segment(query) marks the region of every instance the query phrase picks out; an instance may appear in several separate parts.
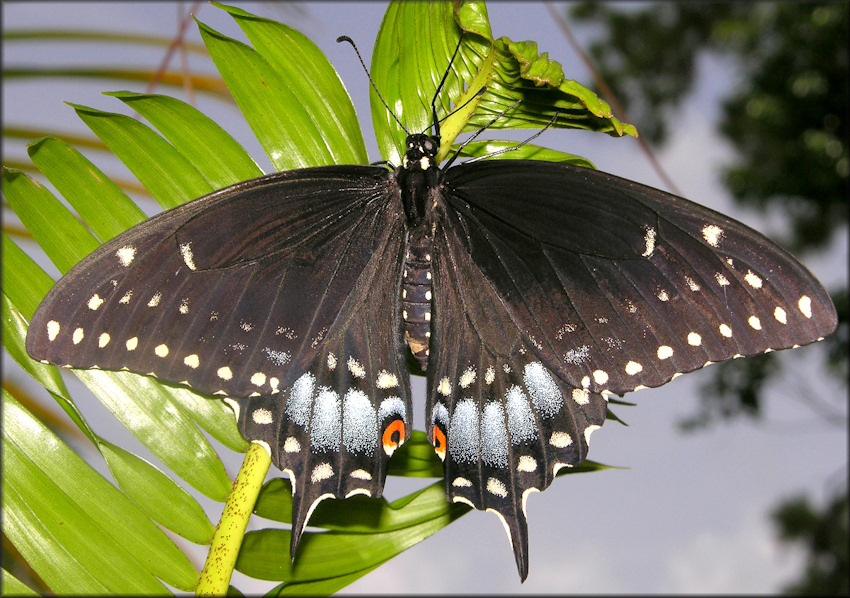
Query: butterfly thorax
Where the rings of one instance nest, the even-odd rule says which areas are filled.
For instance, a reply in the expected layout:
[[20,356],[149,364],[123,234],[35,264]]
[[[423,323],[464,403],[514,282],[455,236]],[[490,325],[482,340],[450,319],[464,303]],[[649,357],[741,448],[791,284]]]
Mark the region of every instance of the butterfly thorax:
[[405,341],[423,370],[427,369],[431,331],[432,293],[432,279],[431,264],[433,249],[433,240],[431,235],[432,197],[438,185],[440,172],[436,165],[435,155],[439,147],[439,139],[422,134],[408,136],[407,147],[402,166],[397,172],[406,219],[408,237],[403,268],[403,279],[401,305]]

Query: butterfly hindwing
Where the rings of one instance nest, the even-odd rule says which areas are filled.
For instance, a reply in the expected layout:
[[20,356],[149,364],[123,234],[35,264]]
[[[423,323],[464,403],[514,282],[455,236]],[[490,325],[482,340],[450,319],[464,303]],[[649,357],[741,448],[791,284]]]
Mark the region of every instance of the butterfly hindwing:
[[585,460],[590,434],[604,423],[606,404],[601,395],[571,386],[551,372],[536,355],[527,336],[518,329],[503,306],[501,294],[509,291],[493,287],[476,263],[470,260],[461,233],[465,229],[455,214],[447,213],[443,226],[436,231],[434,271],[434,337],[428,369],[428,406],[426,416],[430,437],[444,461],[448,499],[497,513],[512,543],[520,576],[524,579],[528,570],[528,544],[525,505],[529,493],[546,489],[561,468],[574,466]]
[[819,283],[793,257],[760,234],[738,222],[681,198],[600,172],[562,164],[507,160],[462,164],[443,173],[444,198],[460,217],[469,253],[503,303],[514,324],[528,339],[542,361],[569,384],[596,392],[626,393],[637,388],[660,386],[675,376],[717,361],[815,342],[835,328],[835,307]]

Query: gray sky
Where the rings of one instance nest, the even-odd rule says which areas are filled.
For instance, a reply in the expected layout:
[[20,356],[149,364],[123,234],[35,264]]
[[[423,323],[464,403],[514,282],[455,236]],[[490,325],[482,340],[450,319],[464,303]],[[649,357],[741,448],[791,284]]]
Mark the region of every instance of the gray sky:
[[[530,572],[526,583],[520,586],[512,553],[499,520],[488,513],[473,512],[347,588],[345,592],[450,593],[772,592],[801,571],[801,553],[777,545],[766,513],[785,497],[805,492],[820,503],[846,474],[847,431],[819,420],[800,398],[806,393],[820,397],[847,413],[842,388],[828,380],[810,387],[796,381],[810,378],[812,348],[783,354],[789,369],[772,390],[761,425],[741,421],[686,436],[676,431],[676,422],[696,412],[698,388],[710,372],[691,373],[664,387],[626,396],[639,406],[615,410],[630,426],[609,423],[594,435],[590,459],[630,469],[563,477],[529,500]],[[715,61],[703,60],[697,90],[678,116],[670,142],[657,156],[684,195],[769,233],[769,224],[755,214],[737,211],[716,178],[719,165],[730,160],[729,147],[713,133],[720,98],[735,84],[735,74]],[[350,47],[334,43],[342,33],[355,39],[368,64],[385,3],[306,3],[299,10],[292,5],[235,3],[250,12],[278,19],[302,31],[322,48],[339,72],[356,105],[371,159],[379,158],[369,120],[368,83]],[[83,28],[173,34],[177,28],[176,3],[5,3],[3,7],[3,28]],[[49,82],[4,82],[3,91],[4,125],[33,125],[67,131],[86,131],[64,100],[127,114],[120,101],[100,95],[99,91],[121,88],[142,91],[141,86],[59,79]],[[542,3],[493,3],[488,6],[494,35],[538,42],[540,49],[563,64],[566,75],[588,85],[591,75],[568,46]],[[599,169],[655,186],[663,186],[634,140],[562,130],[546,132],[539,143],[590,158]],[[238,139],[268,173],[272,169],[236,109],[202,97],[197,105]],[[77,391],[78,406],[103,436],[142,454],[146,453],[91,396]],[[827,287],[846,280],[846,230],[827,256],[805,262]],[[50,64],[58,45],[4,44],[4,65]],[[201,21],[237,39],[245,39],[227,14],[205,3],[196,13]],[[160,53],[132,48],[109,55],[103,64],[157,65],[162,57]],[[385,493],[389,501],[429,484],[434,480],[389,478]],[[62,53],[62,61],[85,63],[104,59],[103,47]],[[414,379],[415,428],[424,430],[424,380]],[[276,584],[251,580],[236,573],[232,583],[245,592],[268,590]],[[242,456],[221,450],[229,475],[237,473]],[[4,374],[20,382],[26,378],[4,355]],[[4,141],[5,157],[23,155],[22,144]],[[122,172],[122,167],[89,153],[106,172]],[[209,517],[216,522],[221,505],[202,499]],[[205,550],[192,547],[193,561],[200,567]],[[200,40],[194,24],[189,39]],[[264,521],[254,521],[250,528],[265,527]],[[588,32],[575,29],[582,41]]]

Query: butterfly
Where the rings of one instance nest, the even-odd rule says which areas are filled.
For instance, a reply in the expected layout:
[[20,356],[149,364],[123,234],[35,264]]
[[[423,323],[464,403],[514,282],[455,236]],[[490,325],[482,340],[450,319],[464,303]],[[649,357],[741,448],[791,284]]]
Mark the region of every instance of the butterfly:
[[36,360],[68,367],[134,371],[221,397],[233,410],[242,436],[267,448],[275,465],[289,476],[293,489],[292,556],[313,510],[324,499],[382,495],[389,457],[409,438],[412,425],[408,351],[427,375],[426,435],[444,464],[447,499],[495,513],[504,525],[523,581],[528,573],[527,497],[547,488],[561,469],[575,467],[587,457],[591,434],[605,423],[608,396],[661,385],[710,363],[808,344],[829,335],[838,325],[834,305],[818,281],[788,253],[746,225],[682,198],[610,174],[566,164],[527,160],[471,161],[439,169],[439,123],[435,115],[434,134],[409,134],[401,166],[334,165],[280,172],[238,183],[157,215],[105,243],[63,276],[45,297],[30,323],[26,349]]

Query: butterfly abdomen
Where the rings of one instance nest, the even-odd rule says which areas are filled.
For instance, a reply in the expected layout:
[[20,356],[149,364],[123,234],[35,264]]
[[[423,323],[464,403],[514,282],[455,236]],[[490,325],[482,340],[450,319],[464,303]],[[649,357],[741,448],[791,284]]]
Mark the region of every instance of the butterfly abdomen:
[[404,337],[412,353],[419,363],[424,372],[427,368],[431,330],[432,290],[432,279],[431,264],[433,245],[432,239],[424,235],[412,237],[407,248],[403,270],[402,300],[401,302]]

